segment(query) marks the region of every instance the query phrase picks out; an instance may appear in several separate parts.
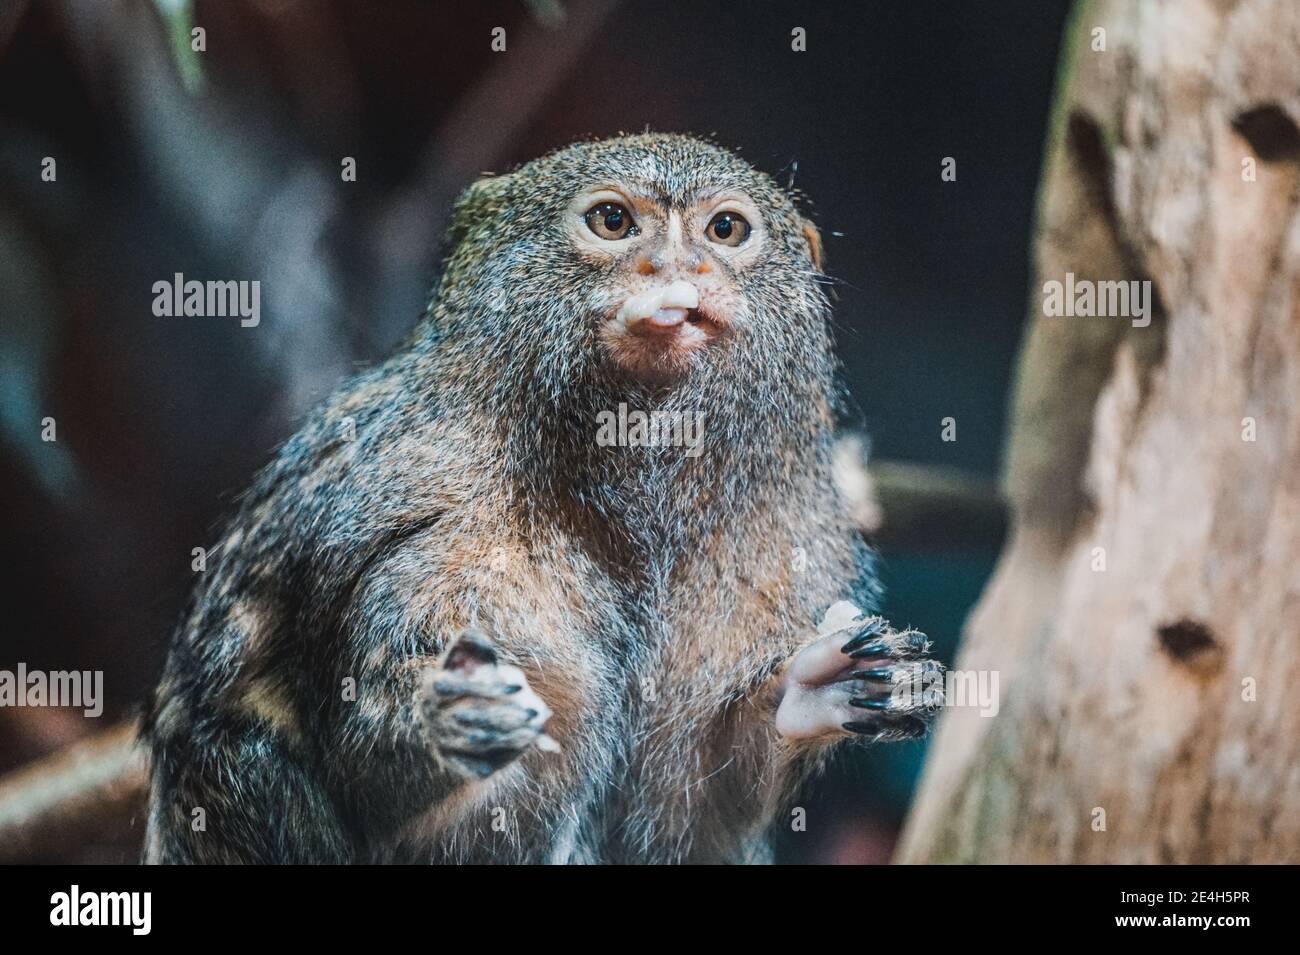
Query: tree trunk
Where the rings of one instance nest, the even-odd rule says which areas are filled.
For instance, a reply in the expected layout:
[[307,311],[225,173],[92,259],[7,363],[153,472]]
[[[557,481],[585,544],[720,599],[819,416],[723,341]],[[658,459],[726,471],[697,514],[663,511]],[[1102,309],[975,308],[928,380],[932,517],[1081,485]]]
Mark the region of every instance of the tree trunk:
[[[1080,4],[1068,28],[1040,198],[1029,328],[1016,383],[1005,479],[1013,526],[997,570],[967,624],[958,670],[998,673],[1001,711],[987,718],[972,706],[949,707],[942,718],[899,855],[905,862],[1300,862],[1300,362],[1300,5],[1293,0],[1115,0]],[[1049,317],[1044,283],[1067,280],[1150,281],[1155,301],[1145,328],[1140,317]]]

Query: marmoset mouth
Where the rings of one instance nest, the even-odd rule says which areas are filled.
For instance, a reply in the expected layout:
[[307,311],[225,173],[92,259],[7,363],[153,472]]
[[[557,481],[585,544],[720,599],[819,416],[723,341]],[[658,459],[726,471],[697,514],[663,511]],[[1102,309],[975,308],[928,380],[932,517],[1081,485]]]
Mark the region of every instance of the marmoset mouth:
[[661,307],[645,317],[630,321],[621,321],[616,317],[607,319],[600,328],[599,337],[615,363],[638,377],[663,383],[679,377],[690,368],[693,353],[701,350],[724,333],[726,327],[703,308]]
[[658,284],[628,296],[616,311],[606,317],[600,330],[600,338],[618,365],[639,376],[661,380],[679,375],[690,367],[690,353],[705,346],[724,331],[725,326],[701,299],[700,289],[682,278],[671,282]]
[[669,307],[657,309],[653,314],[634,322],[628,323],[623,331],[628,334],[669,338],[682,332],[682,325],[698,326],[715,334],[719,333],[723,324],[702,308]]

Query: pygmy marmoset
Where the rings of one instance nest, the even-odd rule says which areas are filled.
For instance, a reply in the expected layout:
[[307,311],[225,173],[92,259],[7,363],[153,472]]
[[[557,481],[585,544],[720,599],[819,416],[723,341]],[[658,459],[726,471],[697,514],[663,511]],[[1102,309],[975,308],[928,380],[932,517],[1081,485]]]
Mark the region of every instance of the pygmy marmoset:
[[[398,354],[351,382],[313,413],[248,492],[181,624],[145,724],[153,759],[146,859],[161,862],[381,861],[662,862],[766,860],[772,819],[839,739],[895,740],[923,733],[935,699],[895,692],[899,679],[933,676],[925,639],[869,615],[878,595],[870,556],[831,473],[838,394],[818,234],[789,192],[718,145],[685,136],[647,134],[576,144],[469,187],[455,206],[446,259],[427,314]],[[691,421],[696,441],[641,440],[620,426],[617,440],[598,440],[598,418],[622,408],[661,423]]]

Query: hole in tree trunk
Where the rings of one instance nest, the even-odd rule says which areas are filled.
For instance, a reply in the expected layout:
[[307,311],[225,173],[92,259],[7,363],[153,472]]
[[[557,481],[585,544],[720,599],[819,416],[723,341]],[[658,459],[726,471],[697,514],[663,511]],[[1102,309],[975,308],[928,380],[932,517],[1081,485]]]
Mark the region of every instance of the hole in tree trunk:
[[1175,661],[1203,674],[1210,674],[1218,670],[1222,664],[1223,650],[1208,626],[1198,621],[1184,619],[1157,627],[1157,637],[1160,645]]
[[1300,132],[1295,123],[1279,105],[1270,103],[1239,113],[1232,121],[1233,128],[1245,139],[1260,158],[1269,162],[1300,158]]
[[1102,132],[1097,123],[1083,113],[1075,111],[1069,116],[1066,133],[1067,142],[1081,178],[1086,184],[1093,201],[1101,211],[1115,234],[1117,223],[1111,187],[1112,168]]

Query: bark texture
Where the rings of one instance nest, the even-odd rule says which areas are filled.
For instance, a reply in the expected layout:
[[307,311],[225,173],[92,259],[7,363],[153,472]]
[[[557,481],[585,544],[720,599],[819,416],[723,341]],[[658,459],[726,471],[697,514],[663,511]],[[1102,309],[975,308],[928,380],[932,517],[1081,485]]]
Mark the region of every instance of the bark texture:
[[[1068,28],[1041,192],[1029,326],[1016,384],[1005,480],[1013,527],[998,568],[967,625],[958,669],[998,671],[1001,709],[992,719],[967,706],[944,713],[899,855],[905,862],[1300,862],[1300,339],[1300,5],[1291,0],[1114,0],[1080,4]],[[1157,301],[1148,327],[1121,317],[1045,317],[1043,287],[1071,271],[1078,281],[1150,280]],[[1098,28],[1105,30],[1105,51],[1095,50]]]

